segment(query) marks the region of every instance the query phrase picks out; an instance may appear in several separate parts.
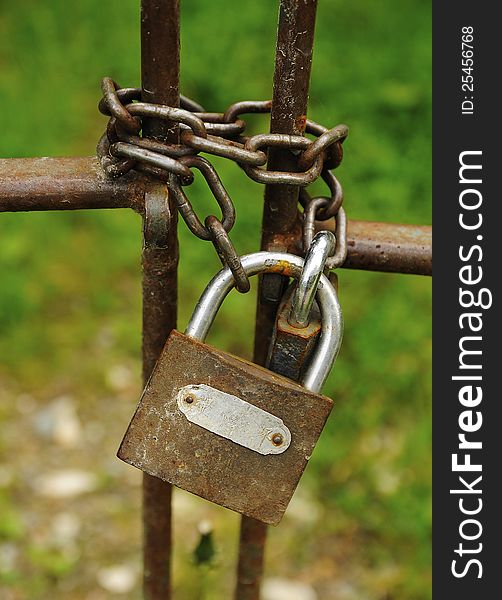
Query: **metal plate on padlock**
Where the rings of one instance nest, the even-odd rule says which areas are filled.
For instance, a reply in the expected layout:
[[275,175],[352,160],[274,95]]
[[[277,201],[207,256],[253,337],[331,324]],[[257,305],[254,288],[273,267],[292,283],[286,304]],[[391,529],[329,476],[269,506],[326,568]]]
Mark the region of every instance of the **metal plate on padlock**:
[[[284,513],[312,453],[333,404],[329,398],[309,391],[299,384],[252,363],[247,362],[173,330],[148,383],[119,450],[118,457],[146,472],[211,501],[269,524],[277,524]],[[178,394],[183,387],[201,384],[215,388],[227,394],[232,395],[283,421],[291,433],[291,441],[287,450],[280,454],[263,455],[194,423],[179,409]]]
[[200,426],[237,444],[263,455],[283,453],[289,446],[291,441],[291,433],[281,419],[249,403],[234,395],[226,393],[208,385],[200,384],[184,386],[178,393],[177,398],[178,407],[190,422]]

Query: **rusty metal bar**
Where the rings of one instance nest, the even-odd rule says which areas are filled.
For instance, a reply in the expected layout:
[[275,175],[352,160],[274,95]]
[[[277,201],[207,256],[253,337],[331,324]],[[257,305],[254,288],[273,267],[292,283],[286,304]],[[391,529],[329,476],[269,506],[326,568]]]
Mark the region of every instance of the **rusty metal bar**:
[[[0,212],[92,209],[97,208],[131,208],[139,212],[144,212],[144,192],[156,184],[149,179],[138,174],[129,174],[112,181],[103,172],[96,158],[85,157],[81,158],[48,158],[0,159]],[[407,225],[364,221],[348,221],[348,253],[343,268],[427,275],[432,275],[432,228],[428,226]],[[291,240],[298,241],[290,232],[275,236],[275,242],[291,250]],[[334,231],[334,221],[316,222],[316,230],[326,229]]]
[[[270,132],[274,133],[303,134],[305,130],[308,95],[312,58],[317,0],[280,0]],[[299,236],[298,209],[298,188],[285,185],[267,185],[265,190],[261,250],[287,251]],[[266,524],[244,516],[241,521],[235,600],[259,600],[261,579],[263,574]],[[255,335],[254,361],[259,364],[265,364],[276,314],[283,290],[283,278],[276,275],[260,277]],[[287,149],[269,148],[267,170],[294,170],[294,157]]]
[[[359,221],[348,221],[347,230],[347,237],[348,251],[346,260],[342,267],[346,268],[425,275],[432,275],[432,228],[428,226],[422,226]],[[321,229],[326,229],[326,222],[317,223]],[[329,221],[330,230],[335,231],[334,223]]]
[[[143,226],[143,252],[142,256],[143,278],[143,379],[146,383],[161,351],[170,330],[176,326],[177,280],[178,247],[176,234],[177,214],[169,205],[166,185],[159,184],[146,193]],[[170,597],[170,592],[171,500],[171,486],[156,478],[144,474],[143,487],[144,565],[144,597],[148,600],[156,600]]]
[[237,581],[235,600],[259,600],[260,596],[260,587],[264,564],[264,552],[267,534],[267,525],[252,518],[243,516],[241,522],[239,541],[239,551]]
[[0,159],[0,212],[91,209],[100,208],[122,208],[127,207],[142,210],[146,178],[132,174],[113,180],[105,175],[96,157],[71,158],[46,158]]
[[[179,0],[142,0],[141,4],[142,98],[143,102],[155,103],[178,107],[179,103],[180,34],[180,15]],[[179,143],[179,131],[177,123],[153,118],[144,118],[143,133],[146,137],[151,137],[172,143]]]
[[[303,134],[305,130],[309,87],[312,58],[317,0],[281,0],[279,12],[270,131],[274,133],[295,134]],[[265,189],[261,247],[263,250],[295,252],[294,243],[300,236],[300,226],[298,218],[298,187],[283,185],[267,185]],[[265,363],[276,313],[283,289],[283,278],[277,275],[270,275],[260,278],[259,295],[255,333],[254,360],[261,365]],[[280,148],[269,148],[267,170],[284,171],[295,171],[295,157],[289,150]]]
[[[145,198],[143,263],[143,378],[146,383],[171,329],[176,328],[177,306],[177,267],[178,263],[177,210],[164,185],[158,185],[154,190],[147,192]],[[180,44],[179,13],[179,0],[141,0],[141,27],[142,101],[179,106],[179,56]],[[171,504],[172,486],[145,473],[143,477],[143,491],[144,567],[143,588],[145,600],[168,600],[171,596],[170,570],[171,554]],[[178,124],[152,119],[144,119],[143,135],[178,144],[179,134]]]

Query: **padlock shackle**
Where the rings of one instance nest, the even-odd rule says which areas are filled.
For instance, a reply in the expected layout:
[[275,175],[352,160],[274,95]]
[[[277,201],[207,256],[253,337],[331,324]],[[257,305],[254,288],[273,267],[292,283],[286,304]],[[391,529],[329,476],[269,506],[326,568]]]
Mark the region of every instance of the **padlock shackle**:
[[336,248],[336,239],[334,234],[329,231],[320,231],[314,238],[305,256],[302,274],[296,286],[291,304],[291,308],[288,318],[288,322],[292,327],[299,328],[304,328],[308,326],[309,322],[309,317],[317,290],[320,277],[324,271],[327,259],[332,255]]
[[[321,311],[321,335],[310,364],[301,382],[305,388],[315,393],[319,393],[329,373],[341,347],[343,332],[343,319],[336,291],[325,275],[321,275],[316,297]],[[206,288],[200,298],[185,331],[187,336],[204,341],[219,309],[225,298],[234,286],[234,279],[229,267],[223,269],[215,275]],[[249,276],[265,273],[277,273],[298,279],[301,274],[304,262],[303,258],[290,254],[275,252],[257,252],[240,257],[244,271]]]

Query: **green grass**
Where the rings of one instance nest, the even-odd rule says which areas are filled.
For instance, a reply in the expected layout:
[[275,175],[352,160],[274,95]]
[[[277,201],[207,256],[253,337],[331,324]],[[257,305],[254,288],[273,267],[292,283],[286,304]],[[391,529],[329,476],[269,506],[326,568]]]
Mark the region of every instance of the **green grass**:
[[[330,599],[329,581],[349,579],[361,598],[413,600],[430,599],[430,279],[420,277],[341,271],[340,295],[346,323],[345,344],[325,390],[337,405],[301,484],[321,507],[322,521],[310,529],[306,543],[303,530],[271,533],[271,545],[289,548],[277,560],[271,550],[271,569],[294,577],[299,571]],[[105,366],[117,363],[140,365],[140,223],[137,216],[123,211],[83,212],[72,214],[0,214],[0,387],[47,396],[55,389],[72,389],[84,397],[105,392]],[[351,129],[338,175],[344,185],[348,218],[430,224],[431,30],[430,3],[419,0],[356,1],[320,0],[308,116],[329,126],[345,121]],[[0,156],[90,155],[106,121],[96,110],[100,76],[111,75],[124,86],[139,85],[139,2],[84,0],[77,2],[0,2],[0,100],[2,119]],[[277,2],[182,1],[182,89],[211,110],[220,110],[235,100],[270,98]],[[247,179],[235,165],[214,161],[237,207],[237,222],[231,236],[241,254],[258,249],[263,188]],[[219,263],[210,245],[191,236],[181,221],[180,327],[184,326],[195,301]],[[211,340],[234,353],[250,355],[254,296],[235,295],[227,301],[215,325]],[[188,192],[200,215],[207,214],[214,204],[198,181]],[[0,427],[10,427],[13,416],[5,406],[0,412]],[[333,566],[328,574],[320,574],[319,553]],[[267,128],[266,118],[251,119],[255,130]],[[0,460],[9,462],[9,451],[0,440]],[[64,560],[53,569],[59,576],[69,567]],[[188,586],[189,574],[177,577]]]

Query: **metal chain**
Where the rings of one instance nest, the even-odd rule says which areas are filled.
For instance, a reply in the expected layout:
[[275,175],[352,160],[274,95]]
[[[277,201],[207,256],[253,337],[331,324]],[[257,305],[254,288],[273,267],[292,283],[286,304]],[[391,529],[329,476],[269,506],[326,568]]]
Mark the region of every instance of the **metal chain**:
[[242,265],[240,258],[235,249],[222,223],[213,215],[208,215],[205,220],[205,224],[210,233],[212,242],[223,265],[229,267],[232,272],[237,290],[242,293],[247,293],[250,289],[250,283],[247,275]]
[[315,234],[315,221],[324,221],[333,217],[336,219],[335,233],[336,243],[335,249],[333,255],[328,258],[326,262],[326,269],[333,270],[341,266],[345,261],[347,254],[347,221],[345,212],[342,206],[343,200],[343,189],[340,183],[336,177],[330,170],[324,169],[321,175],[322,179],[327,183],[331,194],[329,198],[323,196],[311,198],[307,190],[301,188],[299,199],[304,209],[303,218],[303,249],[305,254],[309,249]]
[[[341,265],[346,258],[346,218],[342,208],[343,192],[340,184],[331,171],[341,163],[343,156],[342,144],[348,134],[348,126],[340,125],[329,129],[306,118],[305,133],[315,136],[315,141],[301,135],[263,134],[245,137],[246,122],[238,117],[250,113],[270,113],[272,101],[243,101],[232,104],[224,113],[207,112],[199,103],[180,95],[180,108],[141,102],[141,88],[121,88],[112,78],[106,77],[100,82],[103,95],[98,106],[100,112],[110,117],[106,131],[98,142],[97,153],[102,167],[109,177],[120,177],[133,169],[149,174],[166,182],[176,202],[179,212],[192,233],[201,239],[212,241],[223,264],[232,270],[238,291],[245,292],[249,290],[249,283],[233,245],[227,235],[235,223],[235,208],[216,171],[209,161],[199,156],[200,152],[229,159],[237,163],[251,179],[264,184],[286,184],[300,187],[300,202],[304,205],[303,230],[304,250],[308,251],[314,232],[314,221],[336,217],[336,251],[326,262],[330,269]],[[221,221],[212,214],[201,222],[183,189],[194,181],[193,167],[200,171],[220,208],[222,214]],[[145,138],[140,135],[143,117],[155,118],[178,123],[180,130],[180,144],[172,144],[156,139]],[[266,171],[267,151],[271,147],[288,148],[296,157],[297,170],[289,172]],[[320,177],[327,183],[331,193],[331,198],[311,198],[305,188]]]

